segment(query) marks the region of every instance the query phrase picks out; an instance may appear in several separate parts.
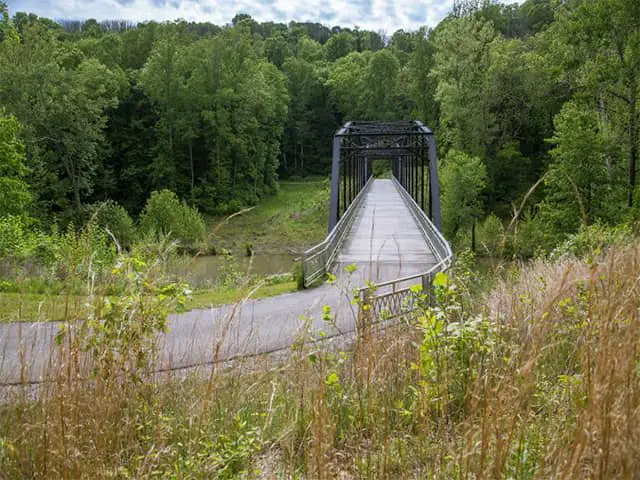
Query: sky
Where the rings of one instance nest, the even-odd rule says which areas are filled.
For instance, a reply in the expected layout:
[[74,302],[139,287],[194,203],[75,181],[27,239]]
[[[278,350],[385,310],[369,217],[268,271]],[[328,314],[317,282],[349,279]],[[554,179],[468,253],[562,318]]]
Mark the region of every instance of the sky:
[[359,27],[363,29],[393,33],[396,29],[414,30],[424,25],[433,27],[448,13],[454,0],[8,0],[9,12],[25,11],[56,20],[63,19],[123,19],[135,21],[155,20],[160,21],[182,18],[191,21],[207,21],[220,25],[229,23],[236,13],[247,13],[259,22],[270,21],[280,22],[299,21],[319,22],[328,26]]

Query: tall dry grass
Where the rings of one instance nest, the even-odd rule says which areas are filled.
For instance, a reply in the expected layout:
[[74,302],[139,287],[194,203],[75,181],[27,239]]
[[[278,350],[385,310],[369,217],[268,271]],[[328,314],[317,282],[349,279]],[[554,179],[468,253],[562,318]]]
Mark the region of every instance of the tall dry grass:
[[[97,356],[88,356],[88,377],[74,377],[73,370],[61,371],[54,381],[42,386],[35,401],[20,394],[0,407],[0,478],[616,478],[636,478],[640,469],[638,280],[640,276],[640,245],[635,245],[614,248],[587,261],[567,259],[554,263],[542,261],[518,268],[508,279],[498,281],[490,293],[479,297],[468,288],[469,277],[460,269],[437,283],[432,304],[417,290],[424,303],[419,312],[396,326],[363,328],[352,344],[315,342],[312,331],[284,357],[259,357],[182,374],[155,375],[149,370],[113,367],[129,365],[122,357],[138,351],[117,344],[108,370]],[[71,366],[77,353],[72,344],[62,351]],[[139,308],[126,321],[142,322],[145,309]],[[148,301],[150,293],[138,297],[135,288],[128,297]]]

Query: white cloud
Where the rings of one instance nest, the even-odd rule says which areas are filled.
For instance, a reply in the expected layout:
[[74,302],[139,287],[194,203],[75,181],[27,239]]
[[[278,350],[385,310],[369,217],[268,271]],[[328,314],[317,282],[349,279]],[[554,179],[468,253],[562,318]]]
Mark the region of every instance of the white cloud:
[[11,12],[24,11],[55,19],[126,19],[135,21],[154,20],[161,21],[182,18],[191,21],[208,21],[220,25],[229,23],[237,12],[246,12],[258,21],[288,22],[292,20],[320,22],[329,26],[338,25],[351,27],[357,25],[364,29],[383,30],[390,33],[400,28],[412,30],[424,25],[435,26],[450,10],[453,0],[8,0]]

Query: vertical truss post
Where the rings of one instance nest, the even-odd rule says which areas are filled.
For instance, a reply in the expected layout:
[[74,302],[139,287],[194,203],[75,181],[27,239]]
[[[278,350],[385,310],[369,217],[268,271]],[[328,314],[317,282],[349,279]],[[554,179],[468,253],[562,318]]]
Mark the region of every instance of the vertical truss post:
[[355,178],[354,171],[355,169],[354,154],[352,153],[349,160],[350,166],[349,187],[349,205],[353,202],[354,196],[354,176]]
[[349,151],[346,156],[345,182],[346,190],[344,209],[345,212],[348,206],[351,202],[351,171],[350,173],[351,167],[351,154]]
[[355,184],[356,176],[356,169],[357,163],[355,154],[353,154],[351,159],[352,163],[351,174],[352,172],[351,179],[351,200],[350,204],[354,200],[356,193],[356,182]]
[[412,168],[412,189],[413,193],[412,197],[416,202],[416,204],[418,200],[417,191],[418,193],[417,185],[418,177],[417,162],[417,158],[415,153],[414,152],[411,156]]
[[330,208],[329,219],[329,225],[328,229],[330,233],[338,221],[339,215],[340,189],[340,167],[341,145],[341,138],[335,135],[334,137],[332,165],[331,188]]
[[430,208],[433,221],[438,230],[442,231],[439,189],[437,167],[437,154],[436,150],[435,137],[432,132],[432,134],[428,136],[429,154],[429,165],[430,187],[430,196],[431,208]]
[[406,158],[407,166],[408,168],[407,189],[411,197],[413,197],[413,171],[412,158],[409,154]]
[[364,158],[364,182],[365,184],[367,180],[368,182],[368,159],[366,158]]
[[425,159],[424,140],[424,136],[420,136],[420,150],[421,168],[421,172],[420,176],[421,180],[420,184],[421,186],[421,208],[424,213],[425,211],[425,182],[424,173]]
[[406,188],[410,195],[410,196],[414,196],[412,194],[412,183],[413,173],[411,157],[412,156],[408,155],[405,157],[405,161],[407,164],[407,186]]
[[[347,159],[345,154],[342,160],[342,172],[340,176],[342,179],[342,212],[344,212],[347,207]],[[342,216],[342,213],[339,214],[338,219]]]

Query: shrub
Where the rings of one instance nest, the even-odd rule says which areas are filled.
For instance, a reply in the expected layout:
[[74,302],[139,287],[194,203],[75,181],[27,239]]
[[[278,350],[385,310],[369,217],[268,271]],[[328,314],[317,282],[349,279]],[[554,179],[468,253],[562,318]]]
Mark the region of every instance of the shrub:
[[22,259],[29,256],[33,241],[32,235],[24,219],[20,217],[10,215],[0,219],[0,259],[5,259],[9,258],[16,259]]
[[59,244],[59,236],[57,231],[57,227],[54,226],[53,232],[51,234],[47,234],[40,232],[36,233],[33,246],[32,256],[38,264],[45,266],[52,266],[55,262]]
[[531,258],[537,256],[541,253],[548,252],[549,246],[553,244],[554,240],[549,233],[548,225],[539,216],[526,216],[522,221],[518,223],[516,230],[510,239],[510,247],[515,255],[525,258]]
[[157,237],[170,236],[179,242],[182,248],[189,250],[198,250],[205,238],[206,229],[204,220],[198,210],[179,200],[175,193],[168,190],[153,191],[147,202],[140,218],[140,229],[144,235],[150,234]]
[[614,227],[610,227],[598,224],[587,226],[582,226],[578,232],[571,235],[551,252],[551,259],[557,259],[567,256],[574,256],[579,258],[596,253],[598,253],[614,245],[621,245],[627,243],[632,236],[631,229],[625,225]]
[[116,260],[116,249],[113,241],[104,230],[91,224],[77,232],[73,224],[69,224],[65,233],[56,238],[55,242],[57,246],[55,250],[57,268],[59,277],[64,278],[68,276],[77,277],[81,279],[93,277],[98,274],[97,280],[103,275],[109,273]]
[[95,221],[98,226],[104,229],[108,229],[115,237],[122,248],[129,248],[135,239],[136,230],[133,221],[125,209],[115,201],[111,200],[95,203],[91,208],[95,216]]
[[478,243],[478,247],[480,254],[495,255],[500,248],[504,237],[504,228],[499,218],[493,214],[490,214],[479,226],[477,231]]

